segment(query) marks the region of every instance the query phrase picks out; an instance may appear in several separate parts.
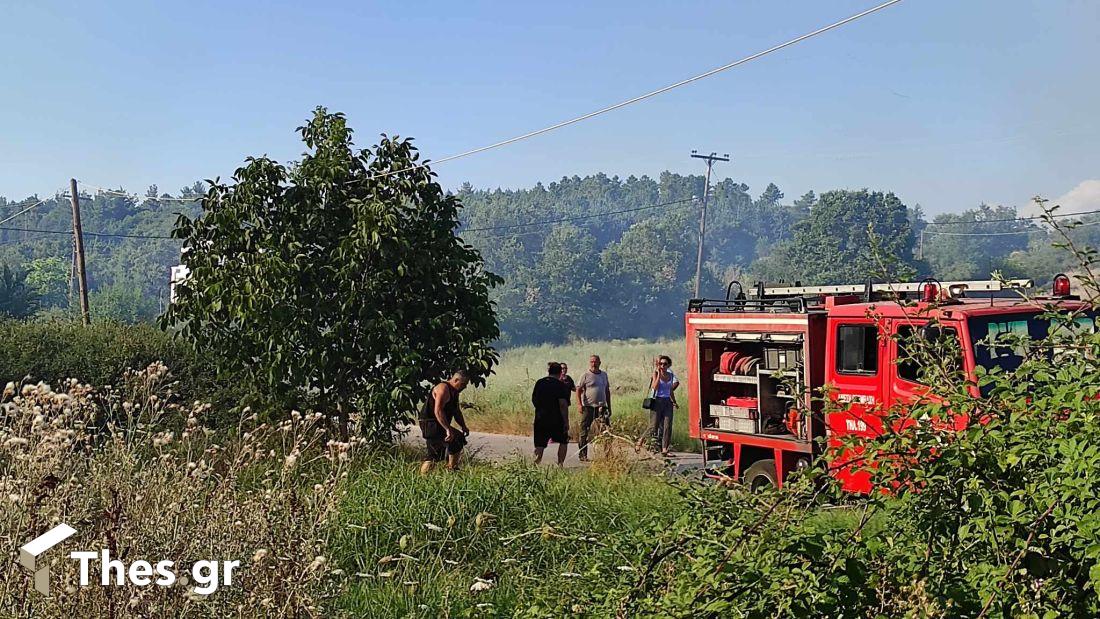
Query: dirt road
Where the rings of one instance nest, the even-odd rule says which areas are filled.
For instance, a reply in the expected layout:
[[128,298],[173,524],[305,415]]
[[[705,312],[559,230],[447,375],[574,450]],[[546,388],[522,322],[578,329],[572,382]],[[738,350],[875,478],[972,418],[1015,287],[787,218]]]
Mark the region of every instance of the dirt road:
[[[533,445],[531,436],[507,435],[471,432],[468,441],[467,449],[470,454],[479,459],[497,463],[507,462],[518,458],[530,461],[533,457]],[[681,452],[673,452],[669,459],[674,467],[678,470],[685,468],[697,468],[702,466],[701,454]],[[624,445],[615,449],[616,457],[624,457],[634,460],[652,460],[657,463],[656,457],[644,451],[639,454]],[[568,468],[580,468],[588,465],[578,460],[576,444],[570,444],[568,454],[564,466]],[[542,464],[546,466],[556,464],[557,445],[551,443],[546,450]],[[405,437],[405,442],[415,447],[423,447],[423,442],[418,429],[414,428]],[[599,450],[599,446],[592,450],[594,454]]]

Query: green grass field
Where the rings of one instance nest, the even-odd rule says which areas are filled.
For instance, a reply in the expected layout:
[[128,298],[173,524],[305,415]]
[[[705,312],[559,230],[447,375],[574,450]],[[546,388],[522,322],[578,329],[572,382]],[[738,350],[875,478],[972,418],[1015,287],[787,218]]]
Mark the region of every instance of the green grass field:
[[[565,361],[569,366],[569,374],[577,381],[587,369],[589,355],[598,354],[611,381],[612,395],[613,424],[617,432],[637,437],[646,429],[649,412],[641,408],[641,402],[646,397],[654,358],[664,353],[673,359],[673,370],[682,382],[677,392],[680,406],[674,413],[673,448],[684,451],[698,451],[697,442],[689,437],[687,421],[687,383],[684,377],[684,340],[651,341],[639,340],[613,341],[583,342],[564,345],[545,345],[513,348],[502,351],[501,362],[485,387],[468,389],[461,398],[472,407],[466,416],[471,428],[475,430],[509,434],[529,435],[532,429],[533,413],[530,397],[534,383],[546,374],[546,364],[551,361]],[[571,437],[579,436],[579,420],[574,399],[570,413]]]
[[[599,586],[585,579],[601,534],[629,531],[644,527],[658,530],[671,524],[682,508],[676,488],[658,477],[614,474],[600,469],[565,471],[516,462],[502,467],[474,463],[456,475],[439,470],[425,477],[418,476],[416,462],[399,457],[379,457],[350,476],[351,488],[336,526],[340,532],[330,557],[348,576],[351,584],[336,605],[355,617],[429,617],[512,616],[536,604],[535,596],[550,596],[541,601],[554,609],[545,616],[568,615],[575,588]],[[470,591],[479,578],[492,584],[484,592]]]

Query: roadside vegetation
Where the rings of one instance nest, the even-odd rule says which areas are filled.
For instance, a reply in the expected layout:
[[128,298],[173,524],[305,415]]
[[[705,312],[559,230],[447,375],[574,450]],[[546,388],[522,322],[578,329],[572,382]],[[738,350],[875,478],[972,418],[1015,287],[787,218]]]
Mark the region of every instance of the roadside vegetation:
[[[460,474],[418,475],[419,454],[368,447],[360,437],[345,443],[334,440],[322,414],[291,411],[278,423],[265,423],[247,410],[236,425],[217,428],[211,420],[224,418],[206,404],[176,402],[174,377],[159,362],[139,371],[127,371],[115,387],[94,387],[71,379],[57,384],[9,382],[0,396],[0,483],[5,517],[0,520],[0,538],[16,547],[35,532],[66,522],[78,530],[73,547],[108,550],[122,561],[171,559],[184,574],[196,560],[241,560],[233,585],[203,597],[183,582],[171,587],[76,587],[75,562],[60,561],[53,576],[54,595],[45,599],[32,590],[30,575],[14,562],[0,571],[0,614],[7,616],[333,616],[378,617],[507,616],[538,607],[555,617],[577,589],[589,586],[591,556],[606,553],[621,536],[669,525],[682,508],[678,490],[657,478],[638,478],[605,466],[577,474],[516,463],[502,467],[473,463]],[[544,608],[530,594],[533,587],[545,587]]]
[[[992,353],[1014,357],[1013,369],[979,374],[976,386],[955,372],[932,329],[910,344],[930,396],[907,408],[885,411],[884,431],[854,439],[778,488],[752,492],[734,479],[714,484],[599,466],[580,472],[472,463],[464,472],[436,471],[420,477],[410,456],[392,446],[392,429],[409,418],[431,383],[456,367],[472,367],[477,377],[490,377],[499,357],[490,342],[499,335],[491,293],[497,281],[475,251],[450,233],[458,226],[457,203],[443,193],[408,142],[386,138],[374,151],[351,152],[350,132],[341,116],[319,111],[301,132],[310,151],[292,171],[266,159],[252,159],[230,185],[213,185],[196,220],[181,216],[176,236],[188,237],[201,289],[182,290],[181,306],[165,319],[195,357],[120,327],[118,349],[105,344],[115,326],[66,339],[66,324],[10,328],[0,347],[26,346],[0,394],[0,536],[12,550],[64,520],[79,531],[71,543],[84,549],[106,549],[125,561],[168,557],[184,566],[203,558],[243,562],[232,586],[205,597],[181,580],[174,587],[76,587],[75,563],[61,561],[50,598],[32,592],[31,575],[13,562],[0,572],[0,615],[23,616],[1054,617],[1100,615],[1100,335],[1094,305],[1074,316],[1051,314],[1049,336],[1041,341],[1007,333],[982,343]],[[602,355],[615,384],[620,430],[643,424],[639,405],[656,354],[669,353],[682,373],[681,341],[511,349],[498,386],[471,393],[471,425],[526,426],[530,384],[550,360],[567,361],[575,378],[584,372],[588,354]],[[1099,254],[1045,210],[1045,224],[1075,266],[1072,271],[1085,300],[1100,298]],[[851,193],[905,231],[896,197],[859,191],[829,196],[827,213],[852,212]],[[827,471],[840,465],[856,466],[883,491],[860,497],[845,495]],[[309,224],[340,214],[356,223],[339,235],[309,235]],[[436,246],[448,257],[438,270],[408,248]],[[204,402],[232,391],[216,381],[231,380],[246,396],[224,406]],[[161,350],[178,364],[180,382],[164,364],[146,355]],[[270,394],[264,411],[243,404],[256,395]],[[58,353],[40,347],[40,341],[66,344]],[[678,416],[678,444],[683,445],[683,408]],[[427,226],[401,225],[424,216]],[[142,364],[119,373],[119,362]],[[849,239],[857,254],[869,249]]]

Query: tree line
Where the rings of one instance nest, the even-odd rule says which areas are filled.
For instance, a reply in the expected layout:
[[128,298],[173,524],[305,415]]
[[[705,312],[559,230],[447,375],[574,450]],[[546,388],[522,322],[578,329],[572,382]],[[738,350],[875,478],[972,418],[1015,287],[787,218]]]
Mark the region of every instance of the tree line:
[[[479,190],[465,184],[458,192],[464,206],[461,236],[480,250],[488,267],[506,282],[494,292],[506,345],[586,339],[669,336],[682,333],[682,316],[687,299],[693,295],[699,212],[704,176],[663,173],[656,179],[645,177],[576,176],[522,190]],[[862,189],[807,192],[792,201],[772,182],[754,197],[747,184],[727,178],[714,185],[709,198],[701,297],[723,296],[727,282],[737,280],[747,287],[755,282],[819,284],[860,283],[872,278],[910,279],[935,275],[941,280],[988,279],[994,271],[1009,277],[1028,277],[1042,285],[1071,265],[1037,221],[1020,221],[1016,207],[980,205],[960,213],[946,213],[927,220],[920,205],[906,206],[894,193]],[[1078,244],[1095,247],[1100,241],[1100,227],[1086,226],[1068,230]],[[1066,222],[1097,223],[1095,214]],[[601,218],[598,213],[619,213]]]
[[[705,177],[664,172],[657,177],[575,176],[521,190],[477,189],[466,183],[453,193],[462,205],[457,235],[481,252],[487,268],[505,281],[492,292],[501,326],[502,346],[586,339],[672,336],[681,332],[683,307],[693,291],[699,207]],[[994,271],[1043,283],[1069,266],[1037,221],[1014,221],[1021,213],[1014,207],[984,205],[927,219],[919,205],[907,205],[891,192],[864,190],[809,191],[791,200],[772,182],[756,195],[746,183],[727,178],[714,184],[709,198],[702,296],[719,296],[729,280],[817,284],[862,282],[871,277],[985,279]],[[70,315],[75,298],[70,294],[71,236],[28,231],[71,229],[69,199],[58,196],[2,227],[24,230],[0,230],[0,313],[18,317]],[[167,307],[169,267],[179,262],[180,243],[175,240],[88,236],[85,240],[93,314],[129,322],[151,321]],[[201,182],[170,195],[150,186],[142,199],[103,193],[82,196],[84,230],[97,233],[166,236],[180,213],[194,218],[199,204],[165,200],[169,197],[200,197],[207,189]],[[1069,232],[1083,245],[1100,245],[1100,226],[1085,226]],[[28,203],[0,198],[0,217],[16,213]],[[873,258],[872,247],[893,258],[889,265]],[[1080,218],[1085,224],[1100,221],[1095,215]]]

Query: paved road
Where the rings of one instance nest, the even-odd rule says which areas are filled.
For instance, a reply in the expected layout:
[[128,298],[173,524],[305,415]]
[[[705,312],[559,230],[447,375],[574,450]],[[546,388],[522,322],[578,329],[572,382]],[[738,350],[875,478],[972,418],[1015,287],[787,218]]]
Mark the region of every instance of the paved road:
[[[521,436],[471,432],[468,440],[467,451],[479,459],[499,463],[510,461],[519,458],[533,461],[533,444],[530,436]],[[702,467],[701,454],[682,452],[673,452],[669,459],[676,470]],[[620,457],[639,462],[648,461],[658,464],[660,460],[647,452],[637,453],[627,445],[617,445],[614,451],[615,457]],[[580,468],[588,465],[578,460],[576,445],[571,443],[564,466],[568,468]],[[552,443],[548,446],[542,462],[544,466],[556,464],[557,445]],[[414,428],[406,436],[405,441],[414,446],[422,447],[423,443],[418,429]],[[601,451],[598,446],[591,450],[595,455]]]

